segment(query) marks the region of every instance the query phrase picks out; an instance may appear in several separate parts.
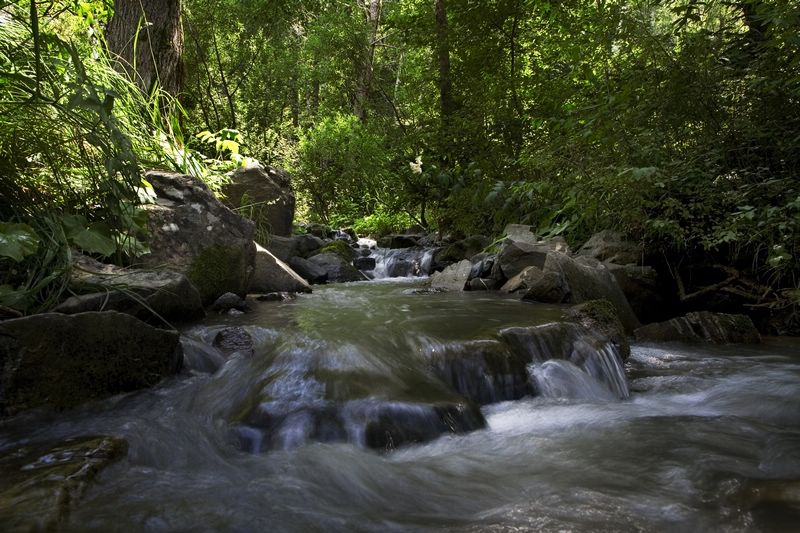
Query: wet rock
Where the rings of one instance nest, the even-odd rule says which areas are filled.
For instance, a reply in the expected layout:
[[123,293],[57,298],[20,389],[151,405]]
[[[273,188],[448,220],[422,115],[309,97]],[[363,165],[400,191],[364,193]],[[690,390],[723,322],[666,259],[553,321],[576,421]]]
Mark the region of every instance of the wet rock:
[[140,319],[162,324],[162,319],[173,320],[192,320],[205,316],[199,292],[189,281],[185,275],[167,270],[148,270],[130,269],[104,264],[86,256],[76,255],[71,272],[70,289],[78,294],[69,298],[52,310],[59,313],[72,314],[90,311],[117,311],[135,316]]
[[310,224],[306,225],[306,230],[308,235],[314,236],[320,239],[326,239],[330,238],[332,233],[331,229],[327,226],[323,224],[315,223]]
[[471,271],[472,266],[469,260],[464,260],[446,268],[441,272],[434,273],[430,278],[430,287],[436,289],[443,289],[455,291],[464,290]]
[[274,256],[284,262],[288,262],[290,258],[298,254],[298,241],[292,237],[283,237],[274,235],[270,235],[269,243],[266,247]]
[[86,401],[152,386],[180,370],[182,359],[178,333],[155,328],[129,315],[116,312],[89,312],[72,315],[49,313],[0,322],[0,413],[13,414],[22,410],[39,406],[46,406],[57,409],[69,408]]
[[291,292],[297,292],[304,293],[311,292],[311,286],[291,267],[276,257],[266,249],[256,243],[256,255],[254,272],[248,287],[248,293]]
[[524,282],[527,287],[526,291],[522,298],[524,300],[546,303],[562,303],[568,300],[570,294],[570,290],[569,286],[561,273],[552,271],[542,272],[540,276],[534,270],[535,276],[531,276],[529,272],[528,279]]
[[206,343],[182,335],[180,340],[183,353],[183,362],[182,371],[191,372],[214,373],[223,365],[227,357],[218,349]]
[[353,264],[356,269],[364,271],[374,270],[376,266],[376,262],[375,258],[371,257],[358,257],[353,260]]
[[297,255],[304,257],[310,256],[325,245],[325,241],[321,238],[315,235],[309,234],[295,235],[293,238]]
[[521,242],[531,244],[535,244],[538,242],[538,238],[533,227],[529,225],[515,224],[508,224],[505,228],[503,232],[507,239],[516,242]]
[[639,320],[644,323],[664,320],[669,316],[668,293],[660,284],[657,273],[651,266],[639,266],[631,264],[625,265],[619,265],[611,263],[604,263],[613,275],[630,304],[633,311]]
[[296,295],[293,293],[287,292],[274,292],[270,293],[262,294],[256,297],[256,300],[261,301],[289,301],[295,299]]
[[378,246],[382,248],[397,249],[415,247],[419,245],[418,240],[420,236],[416,235],[410,235],[399,234],[395,235],[388,235],[379,239]]
[[211,309],[219,314],[223,314],[233,309],[244,312],[249,311],[250,309],[245,300],[236,294],[230,293],[226,293],[222,295],[212,304]]
[[270,234],[280,236],[287,237],[291,235],[293,221],[295,209],[295,197],[291,187],[290,177],[288,173],[281,169],[255,164],[234,170],[231,174],[231,182],[224,187],[226,202],[231,208],[250,206],[249,210],[254,214],[258,223],[264,223],[268,224]]
[[742,343],[758,343],[762,340],[751,319],[745,315],[729,314],[702,311],[689,313],[684,316],[671,319],[664,322],[649,324],[636,329],[634,333],[637,341],[644,342],[667,342],[672,341],[695,342],[705,342],[717,344]]
[[335,253],[347,261],[352,261],[357,256],[357,252],[343,240],[334,240],[321,247],[316,253]]
[[328,272],[321,266],[301,257],[292,257],[289,261],[289,266],[299,275],[310,283],[313,284],[321,284],[327,282],[328,278]]
[[[631,332],[640,325],[637,319],[616,280],[607,267],[601,263],[594,261],[590,264],[575,260],[563,253],[553,251],[546,253],[546,260],[542,270],[546,272],[552,272],[564,279],[560,291],[568,288],[568,292],[562,300],[565,303],[580,303],[596,299],[606,299],[614,306],[621,320],[627,331]],[[536,299],[532,293],[527,299]],[[553,279],[557,286],[557,280]]]
[[497,263],[501,272],[505,279],[511,279],[527,267],[531,266],[535,266],[541,269],[543,268],[549,249],[546,245],[530,244],[522,242],[509,242],[498,255]]
[[57,531],[64,525],[70,511],[78,506],[81,497],[99,473],[127,453],[127,442],[119,438],[103,436],[90,436],[69,439],[63,442],[34,444],[7,451],[0,457],[0,528],[4,531]]
[[403,291],[403,294],[423,295],[434,294],[438,294],[448,292],[448,290],[444,288],[416,288],[412,289],[407,289]]
[[525,359],[517,352],[510,351],[506,345],[494,340],[482,340],[449,344],[433,347],[427,355],[433,368],[435,375],[461,395],[481,405],[503,401],[518,399],[530,393]]
[[482,235],[475,235],[455,242],[448,246],[437,249],[434,253],[432,264],[432,270],[435,271],[441,270],[450,265],[465,259],[469,259],[479,253],[491,243],[491,239]]
[[321,268],[327,273],[329,282],[340,282],[361,281],[367,278],[352,265],[351,261],[346,260],[336,253],[328,252],[310,257],[309,261]]
[[632,264],[640,264],[642,259],[643,247],[638,244],[626,239],[622,233],[611,230],[604,230],[595,234],[576,251],[577,255],[591,257],[600,261],[604,261],[621,265]]
[[567,318],[580,324],[585,328],[608,339],[615,344],[623,360],[627,359],[630,355],[630,345],[623,325],[616,310],[610,302],[601,299],[588,301],[569,308],[565,314]]
[[212,345],[224,354],[230,356],[235,353],[239,353],[245,356],[250,356],[254,355],[254,342],[252,336],[243,328],[238,326],[234,326],[223,329],[215,335]]
[[474,278],[469,281],[468,287],[470,291],[486,290],[497,290],[499,287],[499,281],[489,278]]
[[524,267],[523,270],[503,284],[500,290],[507,293],[511,293],[523,290],[527,290],[544,276],[544,273],[541,268],[534,266]]
[[256,250],[253,242],[254,224],[231,211],[214,197],[205,184],[189,176],[159,171],[151,171],[145,174],[147,181],[152,184],[157,197],[155,205],[147,205],[150,253],[143,255],[140,259],[146,267],[153,269],[169,269],[184,274],[198,290],[204,304],[209,304],[226,291],[245,296],[254,266]]

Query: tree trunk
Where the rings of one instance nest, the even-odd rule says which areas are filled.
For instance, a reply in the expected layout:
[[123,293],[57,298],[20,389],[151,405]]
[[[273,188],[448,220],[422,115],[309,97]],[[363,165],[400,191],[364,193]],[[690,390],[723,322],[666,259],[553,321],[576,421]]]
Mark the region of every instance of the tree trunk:
[[440,110],[443,123],[447,124],[454,109],[454,104],[452,94],[452,87],[450,75],[450,48],[448,30],[448,22],[447,11],[445,0],[436,0],[435,8],[437,47],[437,54],[439,74]]
[[171,95],[177,95],[181,89],[183,76],[181,59],[183,43],[180,0],[114,0],[114,13],[109,23],[106,34],[109,49],[116,57],[120,66],[137,84],[144,92],[149,93],[158,84]]
[[366,19],[369,30],[368,41],[365,46],[357,75],[356,84],[356,90],[353,110],[356,117],[363,122],[366,118],[367,113],[366,109],[367,103],[370,93],[374,69],[374,59],[379,29],[382,4],[382,0],[370,0],[362,6]]

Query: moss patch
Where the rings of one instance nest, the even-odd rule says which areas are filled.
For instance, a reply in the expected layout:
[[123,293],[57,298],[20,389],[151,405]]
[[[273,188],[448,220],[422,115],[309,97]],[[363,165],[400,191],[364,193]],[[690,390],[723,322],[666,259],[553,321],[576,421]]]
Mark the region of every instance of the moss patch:
[[352,261],[354,254],[352,248],[346,244],[343,240],[335,240],[320,248],[319,253],[335,253],[347,261]]
[[227,247],[215,245],[204,249],[196,256],[186,275],[199,291],[204,304],[208,305],[221,295],[227,292],[233,292],[242,296],[245,292],[246,268],[243,250],[239,247]]
[[621,320],[615,308],[611,302],[605,299],[595,299],[571,307],[566,314],[569,319],[579,323],[588,329],[607,337],[612,342],[616,344],[623,359],[627,359],[630,354],[630,345]]

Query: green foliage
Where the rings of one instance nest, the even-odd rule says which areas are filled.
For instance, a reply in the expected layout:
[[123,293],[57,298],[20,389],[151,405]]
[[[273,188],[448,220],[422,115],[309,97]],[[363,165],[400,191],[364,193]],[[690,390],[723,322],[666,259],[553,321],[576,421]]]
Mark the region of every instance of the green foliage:
[[305,194],[313,212],[322,222],[330,223],[334,212],[351,218],[368,214],[386,193],[387,159],[381,136],[364,125],[351,115],[339,114],[322,120],[298,141],[298,166],[294,169],[296,187]]
[[410,227],[414,224],[414,220],[405,212],[391,212],[380,206],[379,205],[375,212],[362,218],[356,219],[352,226],[355,232],[360,235],[367,235],[375,237],[379,237],[393,233],[398,233]]

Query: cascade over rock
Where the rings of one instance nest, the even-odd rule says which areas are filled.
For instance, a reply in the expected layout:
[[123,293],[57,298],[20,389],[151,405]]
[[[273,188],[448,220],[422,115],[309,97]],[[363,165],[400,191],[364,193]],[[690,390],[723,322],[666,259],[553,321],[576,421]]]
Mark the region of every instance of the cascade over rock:
[[[167,270],[151,270],[129,269],[102,263],[83,255],[77,255],[73,260],[73,266],[71,270],[70,289],[79,294],[70,297],[53,309],[54,312],[73,314],[90,311],[112,310],[130,314],[143,320],[155,322],[159,324],[163,323],[161,319],[183,321],[205,317],[200,294],[183,274]],[[80,294],[88,290],[93,292],[86,294]]]
[[152,269],[167,268],[186,275],[199,292],[204,304],[209,304],[226,292],[232,292],[244,297],[254,267],[256,248],[253,241],[254,227],[253,223],[232,212],[214,197],[205,184],[189,176],[161,171],[151,171],[145,174],[147,181],[152,184],[157,197],[155,205],[147,205],[150,253],[143,255],[141,259],[145,266]]
[[49,313],[0,322],[0,414],[12,414],[25,409],[42,406],[58,409],[68,408],[86,401],[152,386],[179,371],[182,359],[178,333],[155,328],[127,314],[111,312],[89,312],[72,315]]
[[243,168],[239,168],[231,173],[231,183],[225,185],[224,190],[227,205],[234,209],[240,207],[248,206],[259,221],[264,220],[269,226],[270,234],[283,237],[291,236],[295,207],[295,197],[291,187],[291,181],[288,173],[281,169],[257,164],[253,164]]

